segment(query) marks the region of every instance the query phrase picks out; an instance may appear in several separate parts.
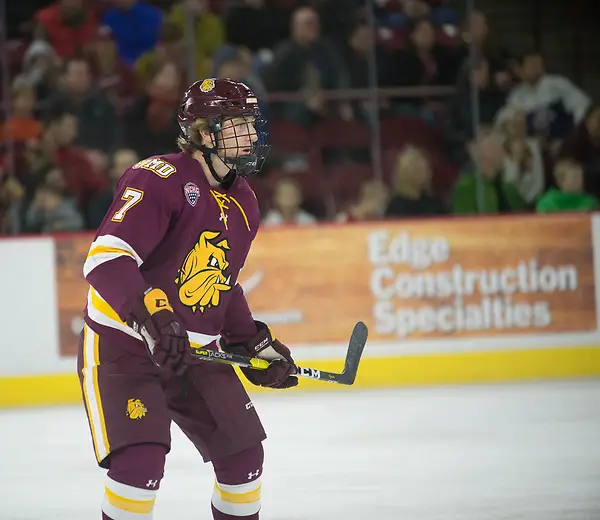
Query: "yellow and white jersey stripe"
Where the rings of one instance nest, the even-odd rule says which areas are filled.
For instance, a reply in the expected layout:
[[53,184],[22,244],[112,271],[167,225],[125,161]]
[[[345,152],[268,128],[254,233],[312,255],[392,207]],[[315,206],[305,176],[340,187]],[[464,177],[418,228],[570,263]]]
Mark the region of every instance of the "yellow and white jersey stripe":
[[[142,336],[136,332],[123,321],[120,318],[117,313],[100,295],[91,285],[88,291],[87,311],[88,318],[94,322],[100,325],[115,329],[125,333],[143,342]],[[188,336],[192,347],[197,348],[203,347],[214,341],[219,339],[221,335],[209,335],[188,330]]]
[[138,266],[142,265],[143,260],[130,245],[121,238],[111,235],[101,235],[92,243],[83,267],[84,276],[87,277],[95,268],[104,263],[115,259],[122,256],[128,256],[135,260]]
[[220,483],[216,480],[212,497],[212,505],[219,511],[225,514],[235,516],[248,516],[253,515],[259,512],[261,507],[260,492],[261,494],[261,479],[259,478],[249,483],[237,485],[228,485]]
[[129,335],[137,339],[142,340],[142,336],[136,332],[123,321],[122,321],[117,313],[100,295],[91,285],[88,291],[87,306],[87,312],[89,319],[100,325],[116,329]]
[[98,382],[99,348],[99,336],[91,329],[86,325],[84,325],[83,334],[83,366],[82,370],[83,382],[83,391],[86,407],[88,411],[88,418],[92,436],[96,457],[99,463],[105,459],[110,452],[110,446],[105,421],[102,403]]
[[153,517],[153,512],[156,495],[156,491],[138,488],[117,482],[106,476],[105,492],[101,510],[110,518],[114,520],[151,520]]

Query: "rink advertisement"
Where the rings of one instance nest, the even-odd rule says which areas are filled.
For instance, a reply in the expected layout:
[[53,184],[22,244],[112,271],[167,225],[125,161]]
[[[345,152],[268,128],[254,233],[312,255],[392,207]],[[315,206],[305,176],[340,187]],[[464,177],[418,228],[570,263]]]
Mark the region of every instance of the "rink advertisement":
[[[545,333],[590,332],[597,328],[591,220],[585,215],[554,216],[537,217],[430,220],[362,225],[310,227],[291,229],[264,229],[259,234],[239,278],[252,309],[259,318],[268,323],[288,342],[308,347],[345,341],[355,322],[363,319],[369,326],[371,340],[384,342],[439,340],[478,337],[480,347],[487,347],[485,339],[505,335],[533,335]],[[56,238],[56,271],[59,313],[60,350],[63,355],[75,355],[88,286],[80,272],[90,244],[90,236]]]
[[581,215],[537,217],[429,220],[345,226],[263,231],[241,275],[251,308],[268,319],[287,341],[305,344],[343,341],[354,322],[364,319],[370,327],[371,338],[378,341],[437,340],[478,337],[485,348],[485,339],[500,336],[594,331],[597,327],[592,235],[589,216]]
[[[239,278],[256,319],[269,323],[276,336],[290,346],[300,365],[328,371],[339,372],[351,329],[358,320],[365,321],[371,331],[355,386],[376,387],[599,376],[600,372],[600,331],[598,324],[600,257],[600,215],[562,215],[456,218],[261,229]],[[2,309],[3,322],[9,323],[0,338],[0,348],[4,353],[0,367],[0,406],[77,402],[82,398],[76,375],[75,357],[88,286],[81,271],[92,235],[0,239],[0,284],[6,299]],[[300,389],[341,390],[336,386],[303,380]]]

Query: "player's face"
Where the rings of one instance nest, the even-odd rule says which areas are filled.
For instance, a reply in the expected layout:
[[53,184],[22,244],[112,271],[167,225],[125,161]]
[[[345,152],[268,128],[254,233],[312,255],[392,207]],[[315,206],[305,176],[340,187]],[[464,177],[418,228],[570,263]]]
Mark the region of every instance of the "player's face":
[[220,139],[220,155],[227,157],[235,157],[252,153],[253,143],[257,141],[257,134],[254,126],[255,118],[248,116],[243,117],[238,117],[226,120],[223,124]]

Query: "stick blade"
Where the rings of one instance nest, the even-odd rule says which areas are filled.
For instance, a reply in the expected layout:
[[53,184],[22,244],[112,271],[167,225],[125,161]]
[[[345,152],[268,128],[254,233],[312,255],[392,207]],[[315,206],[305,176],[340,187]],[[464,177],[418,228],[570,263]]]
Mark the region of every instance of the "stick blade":
[[344,384],[351,385],[354,383],[357,373],[359,364],[368,336],[368,329],[365,323],[360,320],[355,326],[351,335],[343,372],[344,378]]

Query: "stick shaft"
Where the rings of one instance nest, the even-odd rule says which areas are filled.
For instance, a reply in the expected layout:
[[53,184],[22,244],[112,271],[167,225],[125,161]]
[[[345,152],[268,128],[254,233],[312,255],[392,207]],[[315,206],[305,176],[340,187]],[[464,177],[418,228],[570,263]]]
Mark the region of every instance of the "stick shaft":
[[[213,362],[218,362],[245,368],[251,368],[261,370],[267,369],[270,363],[266,360],[258,358],[254,358],[201,348],[193,348],[192,353],[193,357]],[[297,366],[298,370],[297,377],[333,382],[340,382],[336,379],[342,374],[338,374],[308,367]]]
[[[354,328],[350,340],[349,345],[344,364],[344,370],[340,373],[330,372],[308,367],[297,366],[298,371],[297,376],[304,378],[346,385],[352,385],[356,377],[361,356],[367,340],[368,332],[366,325],[362,322],[358,322]],[[211,362],[219,362],[244,368],[248,368],[260,370],[266,370],[271,363],[267,360],[254,357],[250,357],[202,348],[192,348],[192,357]]]

